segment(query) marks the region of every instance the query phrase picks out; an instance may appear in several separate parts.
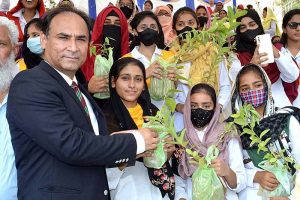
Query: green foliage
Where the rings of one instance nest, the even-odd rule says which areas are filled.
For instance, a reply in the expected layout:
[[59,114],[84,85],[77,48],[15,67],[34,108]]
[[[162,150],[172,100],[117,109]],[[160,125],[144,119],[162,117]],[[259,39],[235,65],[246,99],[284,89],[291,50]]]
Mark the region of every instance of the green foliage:
[[263,140],[263,139],[269,131],[269,129],[262,131],[259,135],[259,136],[254,132],[254,128],[256,124],[259,124],[260,118],[259,114],[256,111],[251,104],[247,104],[243,106],[241,106],[239,112],[230,116],[235,120],[233,122],[229,123],[227,129],[232,128],[234,127],[234,123],[241,126],[243,130],[241,134],[239,135],[243,135],[246,134],[250,136],[250,140],[251,140],[250,146],[256,145],[258,148],[257,153],[264,152],[265,154],[264,158],[263,159],[269,163],[269,164],[277,167],[281,167],[282,166],[278,166],[279,160],[283,161],[284,163],[283,167],[286,168],[288,167],[288,163],[292,163],[295,167],[295,162],[292,158],[284,156],[285,149],[281,150],[279,153],[275,151],[271,148],[268,148],[267,145],[271,138],[267,138]]

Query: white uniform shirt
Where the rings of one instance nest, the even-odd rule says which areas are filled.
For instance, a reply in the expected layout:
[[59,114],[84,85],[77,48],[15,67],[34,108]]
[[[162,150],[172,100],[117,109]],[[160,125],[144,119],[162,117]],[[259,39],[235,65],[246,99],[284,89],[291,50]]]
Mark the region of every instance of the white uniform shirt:
[[[24,30],[27,23],[24,17],[23,13],[24,9],[22,9],[13,14],[14,17],[18,17],[19,19],[20,25],[23,33],[24,35]],[[37,18],[41,17],[39,15],[39,13],[36,9],[36,13],[32,19]]]
[[[299,68],[300,66],[300,50],[295,57],[292,54],[287,48],[282,47],[281,52],[283,52],[283,53],[291,56],[296,62],[298,66]],[[300,84],[298,87],[298,97],[294,100],[293,105],[294,106],[300,108]]]
[[[238,196],[237,193],[244,189],[246,186],[246,174],[243,163],[243,158],[241,145],[237,139],[233,138],[228,142],[229,160],[229,167],[235,172],[237,179],[237,187],[235,188],[231,188],[226,184],[227,188],[226,197],[227,200],[238,200]],[[185,180],[178,176],[176,176],[175,183],[176,190],[175,191],[175,200],[180,200],[178,199],[183,198],[187,200],[192,200],[192,180],[193,179],[189,178]],[[200,141],[202,141],[204,136],[204,130],[202,131],[197,131],[198,137]]]

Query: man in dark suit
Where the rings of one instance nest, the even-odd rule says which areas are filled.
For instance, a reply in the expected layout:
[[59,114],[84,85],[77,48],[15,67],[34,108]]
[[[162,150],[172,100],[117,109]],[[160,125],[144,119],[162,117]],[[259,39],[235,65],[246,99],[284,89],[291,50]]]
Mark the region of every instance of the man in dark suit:
[[124,163],[128,165],[134,165],[136,156],[146,150],[154,150],[159,140],[157,134],[149,129],[140,129],[124,134],[109,135],[102,112],[97,106],[88,93],[81,85],[77,85],[75,74],[86,59],[89,44],[88,17],[80,11],[73,8],[58,8],[48,13],[44,23],[44,29],[41,38],[41,44],[45,51],[44,53],[45,61],[33,69],[19,73],[12,83],[8,99],[7,117],[11,132],[13,148],[15,152],[18,181],[18,198],[24,200],[42,200],[46,199],[65,200],[96,200],[109,199],[107,179],[104,166],[113,166]]

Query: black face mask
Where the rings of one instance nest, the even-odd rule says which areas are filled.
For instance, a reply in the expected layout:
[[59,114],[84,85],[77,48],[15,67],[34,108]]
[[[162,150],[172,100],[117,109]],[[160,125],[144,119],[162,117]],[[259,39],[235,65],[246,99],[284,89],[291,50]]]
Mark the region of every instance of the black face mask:
[[191,121],[195,128],[201,128],[207,125],[211,120],[214,114],[214,110],[205,110],[201,108],[196,108],[198,109],[191,109]]
[[200,25],[200,27],[204,27],[205,24],[207,24],[208,18],[209,17],[201,16],[199,17],[198,18]]
[[189,32],[193,30],[194,29],[188,26],[184,27],[183,29],[178,31],[176,30],[177,35],[181,38],[179,39],[185,39],[186,37],[187,32]]
[[138,32],[138,37],[137,35],[138,40],[144,44],[145,46],[149,46],[152,45],[157,42],[158,38],[158,31],[153,30],[153,29],[148,28],[141,32]]
[[242,40],[247,43],[252,44],[256,44],[255,42],[255,38],[256,36],[261,34],[261,32],[259,28],[255,29],[252,29],[254,30],[249,29],[246,31],[242,33],[240,33],[241,40]]
[[104,46],[107,48],[112,47],[113,49],[113,55],[114,61],[119,59],[121,56],[121,28],[120,26],[112,25],[104,25],[103,28],[103,35],[102,39],[101,44],[103,44],[105,40],[105,38],[109,38],[109,45]]
[[130,8],[126,6],[122,6],[124,7],[120,7],[120,9],[123,13],[128,20],[131,16],[133,12],[133,9]]

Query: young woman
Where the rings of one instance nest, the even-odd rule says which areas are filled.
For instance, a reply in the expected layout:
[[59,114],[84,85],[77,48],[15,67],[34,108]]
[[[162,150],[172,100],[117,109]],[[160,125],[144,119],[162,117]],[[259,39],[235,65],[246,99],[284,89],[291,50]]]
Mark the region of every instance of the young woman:
[[199,30],[201,30],[205,27],[207,30],[210,27],[211,23],[211,16],[208,10],[205,6],[199,5],[196,9],[196,13],[199,23]]
[[[265,71],[260,67],[254,64],[250,64],[243,67],[238,74],[234,86],[232,98],[232,104],[233,112],[238,112],[241,106],[247,104],[252,104],[255,109],[259,114],[261,118],[260,123],[255,129],[258,135],[264,130],[268,129],[270,130],[264,138],[273,138],[267,144],[268,149],[273,146],[278,152],[283,148],[287,150],[288,154],[292,156],[296,163],[300,163],[300,145],[298,137],[298,134],[300,130],[300,126],[298,120],[289,113],[290,109],[281,109],[277,112],[275,112],[275,108],[271,91],[271,83]],[[263,155],[257,153],[257,146],[250,147],[251,140],[248,135],[243,135],[241,138],[243,150],[243,156],[247,177],[247,185],[246,189],[239,193],[239,199],[254,199],[259,200],[263,198],[257,194],[260,186],[267,190],[272,191],[277,187],[279,183],[274,174],[270,172],[264,171],[257,166],[263,159]],[[289,168],[290,172],[295,169]],[[287,199],[285,196],[283,199]],[[275,200],[277,198],[271,198]]]
[[16,6],[9,11],[7,13],[7,17],[15,22],[18,28],[19,32],[19,42],[23,42],[24,36],[24,32],[25,26],[31,19],[35,18],[39,18],[43,16],[45,12],[45,8],[43,0],[34,0],[30,1],[24,0],[19,0]]
[[[233,58],[233,62],[229,71],[229,76],[234,83],[237,73],[242,69],[242,65],[243,66],[250,63],[254,64],[259,65],[266,60],[267,52],[259,53],[258,48],[255,41],[255,37],[258,35],[265,34],[261,23],[260,18],[257,12],[253,10],[248,10],[247,14],[237,19],[237,21],[241,23],[237,28],[236,33],[236,54]],[[273,46],[273,51],[275,62],[267,65],[262,65],[270,80],[272,84],[272,93],[274,97],[276,107],[280,107],[289,106],[294,101],[298,94],[297,90],[298,88],[298,81],[296,81],[299,75],[299,70],[297,66],[290,56],[284,53],[279,51],[281,47],[276,45],[277,47]]]
[[[105,43],[105,38],[109,38],[109,46],[106,46],[106,48],[111,47],[113,48],[113,58],[115,62],[118,59],[129,52],[129,36],[126,17],[124,15],[121,10],[114,6],[108,6],[101,11],[97,17],[93,29],[91,41],[93,46],[95,44],[98,54],[101,46]],[[108,78],[106,77],[95,76],[94,71],[95,55],[90,55],[89,51],[85,64],[81,68],[83,72],[88,83],[88,91],[93,94],[95,93],[107,91],[108,87]],[[101,108],[105,104],[105,100],[95,99],[97,103]]]
[[[185,139],[189,142],[188,147],[197,152],[201,157],[205,157],[208,147],[215,144],[220,151],[219,157],[212,161],[211,166],[219,177],[225,181],[226,185],[226,199],[229,200],[238,199],[237,193],[244,189],[246,185],[246,175],[243,163],[242,151],[238,134],[234,135],[233,133],[225,133],[225,123],[220,123],[220,106],[219,106],[214,88],[207,84],[201,83],[194,86],[188,95],[184,109],[184,123],[186,130]],[[192,200],[192,182],[191,177],[197,168],[196,164],[191,164],[192,159],[188,154],[183,153],[180,159],[178,169],[179,174],[182,178],[176,176],[176,186],[175,199],[181,199]]]
[[171,9],[167,6],[158,6],[157,8],[156,6],[155,12],[154,12],[158,19],[160,24],[161,24],[164,35],[164,41],[165,45],[168,45],[175,39],[176,35],[173,30],[172,27],[172,13]]
[[[151,102],[146,82],[146,73],[143,64],[134,58],[124,57],[115,62],[110,71],[109,78],[110,99],[103,108],[103,111],[107,121],[107,126],[109,131],[118,131],[141,128],[147,116],[152,116],[156,113],[157,109]],[[119,168],[107,168],[107,175],[112,199],[119,200],[123,199],[140,200],[148,200],[173,199],[175,188],[174,177],[170,166],[168,162],[166,162],[165,166],[161,169],[156,170],[144,167],[142,156],[147,156],[147,154],[143,154],[137,160],[134,166],[129,167],[123,166],[119,166]],[[174,148],[174,145],[165,145],[166,151],[172,153]]]
[[[199,74],[198,82],[202,82],[204,78],[204,74],[208,71],[212,76],[209,82],[218,92],[218,102],[222,108],[226,108],[230,100],[230,95],[231,87],[229,78],[227,70],[223,61],[219,64],[219,68],[215,68],[212,71],[208,65],[206,69],[200,69],[205,73]],[[183,7],[176,11],[173,17],[173,29],[176,31],[177,35],[185,35],[181,33],[183,33],[197,29],[200,25],[197,17],[194,11],[187,7]],[[183,106],[186,99],[189,88],[186,84],[179,83],[177,88],[183,92],[177,94],[176,100],[177,104],[176,109],[176,127],[179,132],[183,127]],[[183,59],[180,61],[182,65],[186,65],[191,67],[198,67],[195,65],[193,65],[193,61],[188,59]],[[180,39],[176,39],[179,45],[184,45],[180,41]],[[193,59],[195,59],[202,55],[194,55]],[[176,50],[174,53],[176,54]]]
[[[147,79],[151,77],[162,78],[162,67],[157,60],[158,57],[162,59],[171,61],[173,53],[169,51],[163,50],[165,48],[164,41],[164,37],[161,25],[160,24],[156,15],[149,11],[144,11],[137,14],[133,19],[131,23],[131,26],[134,32],[135,38],[132,43],[133,49],[130,53],[124,56],[132,57],[137,59],[143,63],[146,69],[146,77]],[[175,75],[175,69],[171,68],[168,72],[167,76],[172,80],[175,80],[176,76]],[[153,98],[152,101],[158,108],[161,108],[163,101],[156,101]]]
[[147,11],[152,11],[153,7],[153,5],[152,1],[148,0],[144,2],[144,9],[142,10]]
[[[283,32],[281,40],[281,44],[282,42],[283,46],[281,49],[281,51],[292,56],[293,60],[297,63],[298,67],[300,67],[300,24],[299,26],[300,20],[300,9],[295,9],[286,13],[283,19],[282,28],[283,28]],[[298,95],[298,96],[293,103],[293,105],[299,108],[300,108],[300,96]],[[298,94],[300,93],[300,87],[298,87]]]
[[43,52],[43,50],[40,43],[40,35],[42,32],[42,20],[38,18],[35,18],[26,24],[24,32],[25,38],[24,36],[24,41],[22,45],[22,50],[21,55],[22,53],[22,58],[17,61],[20,70],[30,69],[38,65],[43,60],[42,56]]
[[227,17],[227,11],[223,9],[219,11],[219,19],[223,19],[223,18]]
[[271,38],[276,35],[281,35],[280,32],[279,27],[277,23],[276,15],[274,14],[273,10],[267,7],[266,6],[263,10],[263,26],[265,33],[266,33],[270,34]]

